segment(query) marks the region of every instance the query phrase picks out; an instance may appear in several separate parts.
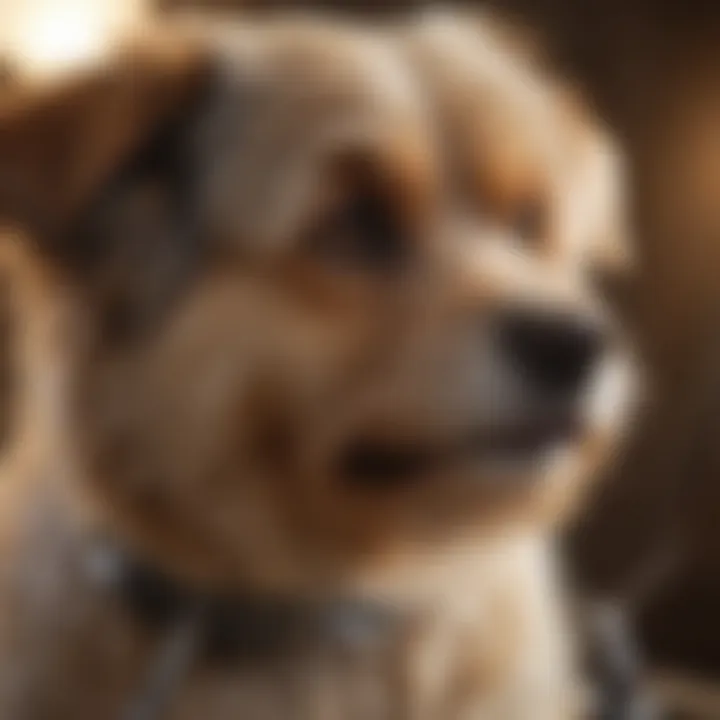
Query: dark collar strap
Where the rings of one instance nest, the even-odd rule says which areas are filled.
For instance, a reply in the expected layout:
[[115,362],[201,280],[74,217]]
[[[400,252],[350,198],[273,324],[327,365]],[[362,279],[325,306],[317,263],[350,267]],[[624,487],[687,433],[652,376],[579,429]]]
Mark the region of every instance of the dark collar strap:
[[163,633],[189,617],[203,617],[198,650],[205,661],[224,663],[260,662],[280,654],[285,655],[310,642],[354,646],[381,641],[397,630],[401,619],[398,610],[383,602],[361,599],[304,600],[292,597],[251,595],[223,596],[201,592],[176,580],[160,569],[132,554],[107,543],[100,543],[93,550],[93,572],[103,585],[120,598],[124,607],[144,626]]
[[99,542],[91,545],[87,566],[92,577],[107,591],[119,598],[123,606],[141,623],[157,632],[159,637],[142,679],[142,685],[130,696],[120,720],[161,720],[193,667],[201,662],[258,664],[276,657],[289,655],[310,643],[315,647],[323,643],[357,649],[390,641],[403,625],[399,612],[382,603],[362,600],[304,601],[288,597],[266,597],[250,595],[231,597],[203,593],[178,581],[151,564],[107,542]]

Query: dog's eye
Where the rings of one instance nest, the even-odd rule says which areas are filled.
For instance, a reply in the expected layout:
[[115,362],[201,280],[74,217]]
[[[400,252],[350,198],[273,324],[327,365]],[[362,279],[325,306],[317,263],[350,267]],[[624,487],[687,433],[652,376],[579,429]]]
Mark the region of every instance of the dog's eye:
[[529,197],[522,200],[512,209],[509,220],[513,234],[522,242],[531,245],[540,242],[547,232],[547,212],[544,204],[540,198]]
[[387,202],[373,192],[362,192],[348,199],[332,211],[313,235],[312,246],[314,252],[340,266],[349,269],[361,269],[376,272],[392,272],[398,270],[405,258],[406,248],[399,220],[393,213]]

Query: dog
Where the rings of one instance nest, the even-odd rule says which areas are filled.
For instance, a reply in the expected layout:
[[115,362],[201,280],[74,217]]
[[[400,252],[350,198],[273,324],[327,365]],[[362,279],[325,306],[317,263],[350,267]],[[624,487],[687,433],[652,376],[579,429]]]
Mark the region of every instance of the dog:
[[[14,186],[4,211],[22,231],[18,246],[33,245],[29,300],[26,367],[47,380],[27,377],[26,417],[10,455],[3,539],[0,714],[22,720],[57,717],[280,718],[572,718],[580,714],[573,645],[554,548],[555,534],[622,433],[633,372],[628,343],[602,298],[601,279],[627,267],[621,160],[608,134],[570,92],[522,53],[491,19],[439,13],[373,27],[308,17],[183,26],[179,33],[204,49],[195,65],[159,77],[136,71],[88,92],[116,123],[107,128],[78,101],[61,105],[76,121],[63,124],[46,113],[0,145],[26,155],[32,133],[64,145],[62,153],[36,153],[33,161],[71,164],[93,159],[81,194],[51,192],[45,165],[22,203]],[[148,122],[137,99],[143,90],[150,106],[165,97],[167,109]],[[187,76],[204,78],[187,99]],[[33,444],[38,422],[46,440]]]

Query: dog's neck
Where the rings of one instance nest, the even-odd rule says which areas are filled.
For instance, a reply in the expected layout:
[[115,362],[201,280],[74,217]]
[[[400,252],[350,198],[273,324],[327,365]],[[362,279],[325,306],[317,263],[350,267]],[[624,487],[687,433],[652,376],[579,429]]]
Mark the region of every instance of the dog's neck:
[[[420,695],[429,702],[441,702],[448,683],[471,667],[481,680],[488,673],[511,676],[516,663],[539,644],[526,630],[527,618],[544,596],[542,577],[530,573],[538,565],[528,549],[507,547],[494,568],[484,552],[465,553],[462,564],[440,583],[434,563],[423,561],[422,583],[387,604],[361,598],[390,597],[386,592],[374,594],[365,586],[349,599],[314,602],[276,598],[250,593],[229,597],[199,590],[197,585],[167,578],[164,563],[148,562],[145,555],[129,551],[130,544],[108,544],[109,528],[77,518],[76,507],[54,481],[46,492],[23,485],[27,515],[17,528],[28,551],[17,568],[27,579],[27,597],[37,600],[37,577],[58,583],[51,593],[41,592],[40,617],[47,612],[49,638],[62,637],[45,645],[62,649],[67,641],[68,617],[80,640],[98,648],[98,656],[123,683],[118,697],[110,700],[114,716],[126,720],[157,720],[167,716],[168,709],[192,700],[193,709],[218,682],[241,703],[256,696],[258,677],[278,691],[278,707],[293,707],[295,691],[302,702],[315,702],[318,678],[344,708],[340,690],[348,681],[352,687],[376,687],[382,702],[393,708]],[[38,610],[30,608],[19,621],[37,627]],[[541,634],[562,637],[550,622]],[[427,577],[432,577],[435,594],[429,593]],[[83,676],[72,687],[82,691]],[[65,604],[69,616],[55,610]],[[126,712],[116,715],[117,701]],[[272,717],[289,717],[285,709]],[[352,707],[354,693],[346,699]],[[523,593],[514,592],[520,582]]]
[[334,647],[358,653],[386,644],[392,645],[400,635],[407,619],[389,605],[367,600],[341,598],[316,600],[248,593],[230,596],[210,593],[178,581],[144,559],[114,544],[101,541],[90,547],[87,557],[86,567],[95,580],[117,597],[127,612],[145,629],[158,634],[156,649],[146,669],[144,682],[129,699],[124,718],[156,720],[181,689],[187,675],[198,665],[250,666],[256,668],[282,658],[292,657],[308,647]]
[[325,643],[349,646],[373,643],[397,630],[403,616],[397,609],[380,601],[356,598],[311,599],[251,592],[230,595],[209,592],[176,579],[144,558],[114,543],[100,541],[91,548],[88,557],[88,567],[93,576],[120,599],[125,609],[141,624],[150,629],[165,630],[184,617],[196,615],[202,618],[201,652],[204,660],[213,662],[254,663],[288,653],[308,643]]

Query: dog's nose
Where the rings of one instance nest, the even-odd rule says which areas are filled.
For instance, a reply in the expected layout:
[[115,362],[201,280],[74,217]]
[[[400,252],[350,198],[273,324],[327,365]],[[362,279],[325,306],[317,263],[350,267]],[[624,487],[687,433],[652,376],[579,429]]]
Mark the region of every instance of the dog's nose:
[[555,311],[535,309],[514,309],[504,313],[500,323],[500,340],[503,351],[509,360],[532,386],[543,392],[558,394],[571,394],[579,391],[588,377],[605,344],[605,332],[599,322],[586,315],[564,311]]

